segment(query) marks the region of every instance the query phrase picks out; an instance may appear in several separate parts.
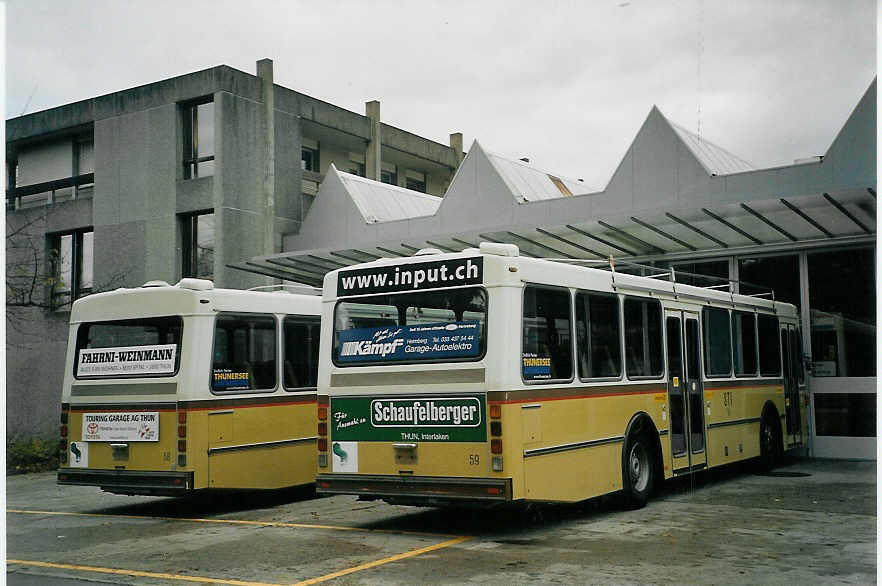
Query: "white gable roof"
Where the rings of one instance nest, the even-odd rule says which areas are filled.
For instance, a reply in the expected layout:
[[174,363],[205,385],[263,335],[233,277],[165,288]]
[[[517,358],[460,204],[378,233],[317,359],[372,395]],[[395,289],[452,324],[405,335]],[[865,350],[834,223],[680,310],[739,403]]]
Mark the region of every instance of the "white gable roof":
[[666,119],[683,142],[710,175],[724,175],[755,170],[755,166],[734,154],[686,129]]
[[379,223],[433,215],[437,210],[441,202],[441,198],[339,171],[332,164],[332,171],[337,173],[345,188],[367,223]]
[[591,193],[597,191],[581,181],[560,177],[538,169],[523,161],[503,157],[499,155],[485,151],[489,160],[508,186],[516,199],[520,202],[528,202],[553,199]]

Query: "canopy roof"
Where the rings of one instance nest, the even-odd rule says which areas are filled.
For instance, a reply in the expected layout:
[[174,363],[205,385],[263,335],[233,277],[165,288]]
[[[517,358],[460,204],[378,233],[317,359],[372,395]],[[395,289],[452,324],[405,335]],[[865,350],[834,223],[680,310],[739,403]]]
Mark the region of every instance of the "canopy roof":
[[488,152],[475,141],[442,200],[338,172],[329,173],[298,235],[285,236],[283,253],[250,259],[230,266],[276,278],[318,285],[327,271],[380,257],[409,256],[426,246],[454,252],[487,241],[518,244],[523,255],[553,258],[615,258],[632,261],[693,259],[869,243],[876,239],[876,84],[874,80],[825,154],[814,161],[767,169],[754,169],[744,160],[672,124],[654,107],[603,191],[578,193],[582,182],[563,179]]

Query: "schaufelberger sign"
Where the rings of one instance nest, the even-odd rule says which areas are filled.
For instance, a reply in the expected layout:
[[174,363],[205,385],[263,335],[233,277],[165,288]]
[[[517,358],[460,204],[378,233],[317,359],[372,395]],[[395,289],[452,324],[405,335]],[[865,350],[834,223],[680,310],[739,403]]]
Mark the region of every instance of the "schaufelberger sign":
[[337,295],[342,296],[385,293],[481,284],[483,277],[483,257],[473,257],[448,260],[373,267],[365,269],[346,270],[338,272],[338,282]]

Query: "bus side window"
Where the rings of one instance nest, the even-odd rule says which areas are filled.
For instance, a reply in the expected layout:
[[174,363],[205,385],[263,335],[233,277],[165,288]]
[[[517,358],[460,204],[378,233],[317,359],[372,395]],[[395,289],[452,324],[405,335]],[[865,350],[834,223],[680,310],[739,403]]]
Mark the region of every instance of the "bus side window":
[[570,317],[570,292],[564,289],[550,289],[527,286],[524,291],[522,331],[522,376],[525,381],[560,380],[572,378],[573,372],[572,347],[572,329]]
[[781,376],[781,361],[780,344],[778,334],[778,320],[775,316],[769,315],[758,315],[758,324],[759,354],[760,372],[761,376]]
[[662,327],[661,306],[657,300],[627,297],[624,302],[625,345],[626,355],[626,372],[629,377],[659,377],[663,374],[662,347]]
[[617,296],[608,294],[578,292],[576,298],[576,316],[577,342],[580,378],[620,377],[621,373],[620,331],[619,320],[619,304]]
[[285,389],[309,388],[315,387],[317,383],[317,377],[319,350],[320,318],[294,317],[289,316],[284,319],[283,332],[283,355],[284,365],[283,380]]
[[221,314],[216,319],[213,355],[212,389],[218,391],[264,390],[271,391],[275,389],[277,364],[276,355],[276,318],[270,315],[230,314]]

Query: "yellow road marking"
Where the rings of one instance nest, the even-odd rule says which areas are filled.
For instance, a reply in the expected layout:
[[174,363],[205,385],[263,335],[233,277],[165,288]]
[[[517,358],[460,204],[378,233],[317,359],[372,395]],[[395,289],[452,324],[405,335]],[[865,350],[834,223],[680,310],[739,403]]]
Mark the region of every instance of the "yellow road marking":
[[7,563],[27,566],[84,571],[108,574],[120,575],[192,582],[238,586],[280,586],[268,583],[205,577],[141,571],[77,565],[13,559],[8,559]]
[[166,517],[109,514],[53,511],[7,509],[7,513],[42,515],[75,516],[120,518],[146,520],[154,520],[241,525],[298,528],[361,532],[382,533],[441,538],[453,538],[458,537],[453,535],[423,532],[380,529],[369,529],[354,527],[314,524],[291,523],[268,521],[256,521],[246,520]]
[[340,571],[328,574],[296,583],[292,586],[306,586],[321,583],[339,577],[372,568],[392,562],[417,556],[432,551],[444,548],[470,540],[472,537],[458,537],[441,543],[413,550],[356,566]]

